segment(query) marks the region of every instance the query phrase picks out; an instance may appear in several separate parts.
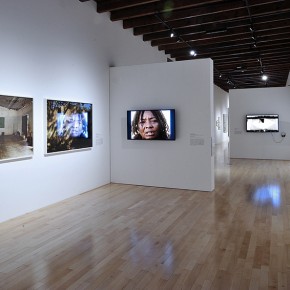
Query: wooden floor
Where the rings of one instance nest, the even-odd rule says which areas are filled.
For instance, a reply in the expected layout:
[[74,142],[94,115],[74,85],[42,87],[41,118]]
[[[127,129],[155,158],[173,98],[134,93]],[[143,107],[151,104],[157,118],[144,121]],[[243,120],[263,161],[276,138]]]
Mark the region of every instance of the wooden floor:
[[220,147],[216,156],[216,191],[206,192],[115,184],[105,186],[19,218],[0,224],[0,289],[132,289],[213,289],[232,290],[249,289],[290,289],[290,161],[244,160],[228,160],[226,148]]

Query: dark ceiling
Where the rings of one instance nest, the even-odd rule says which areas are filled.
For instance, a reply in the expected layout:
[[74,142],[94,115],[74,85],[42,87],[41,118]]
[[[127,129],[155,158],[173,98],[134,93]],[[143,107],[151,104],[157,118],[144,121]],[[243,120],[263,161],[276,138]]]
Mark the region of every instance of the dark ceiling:
[[[96,4],[98,13],[110,12],[111,21],[122,20],[124,29],[133,28],[134,35],[142,35],[144,41],[150,42],[152,46],[168,55],[168,58],[177,61],[204,58],[211,58],[214,62],[214,81],[216,85],[227,91],[236,88],[249,88],[286,86],[287,80],[290,68],[290,0],[242,0],[238,1],[232,0],[168,0],[164,1],[150,0],[94,0]],[[268,79],[264,82],[261,78],[262,74],[268,75]],[[191,55],[189,50],[194,50],[197,55]],[[90,0],[78,0],[82,3]],[[170,37],[172,32],[174,36]]]

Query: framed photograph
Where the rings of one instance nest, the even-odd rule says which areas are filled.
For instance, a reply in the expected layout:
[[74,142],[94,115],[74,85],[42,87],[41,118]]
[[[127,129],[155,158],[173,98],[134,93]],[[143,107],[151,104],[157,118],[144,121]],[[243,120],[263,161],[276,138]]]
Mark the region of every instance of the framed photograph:
[[54,100],[47,99],[47,153],[53,153],[92,147],[92,104],[88,103]]
[[0,162],[10,160],[16,159],[31,158],[33,154],[33,98],[14,96],[0,95]]
[[223,133],[227,133],[228,131],[228,114],[223,114]]
[[218,130],[221,130],[221,120],[220,116],[218,116],[216,122],[216,126]]

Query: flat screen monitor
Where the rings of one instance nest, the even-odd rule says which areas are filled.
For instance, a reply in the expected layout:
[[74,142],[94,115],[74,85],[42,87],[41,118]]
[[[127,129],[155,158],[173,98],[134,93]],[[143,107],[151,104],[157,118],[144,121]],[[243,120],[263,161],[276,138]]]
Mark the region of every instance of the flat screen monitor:
[[47,153],[51,153],[56,152],[92,147],[92,104],[86,103],[54,100],[47,100]]
[[279,115],[277,114],[254,114],[250,115],[246,115],[246,131],[249,132],[279,132]]
[[175,140],[175,109],[147,109],[143,110],[127,110],[127,139],[130,140]]

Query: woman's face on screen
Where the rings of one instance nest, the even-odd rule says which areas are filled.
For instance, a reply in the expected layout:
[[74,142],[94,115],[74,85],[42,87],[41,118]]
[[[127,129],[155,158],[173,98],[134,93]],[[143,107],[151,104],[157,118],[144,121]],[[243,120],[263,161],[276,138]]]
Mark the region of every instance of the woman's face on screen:
[[68,127],[70,130],[70,135],[73,137],[77,137],[81,135],[82,133],[82,121],[81,114],[72,114],[70,117]]
[[138,125],[138,129],[142,139],[154,139],[158,138],[159,135],[160,125],[157,119],[151,111],[144,111],[143,115],[141,114],[139,118]]

